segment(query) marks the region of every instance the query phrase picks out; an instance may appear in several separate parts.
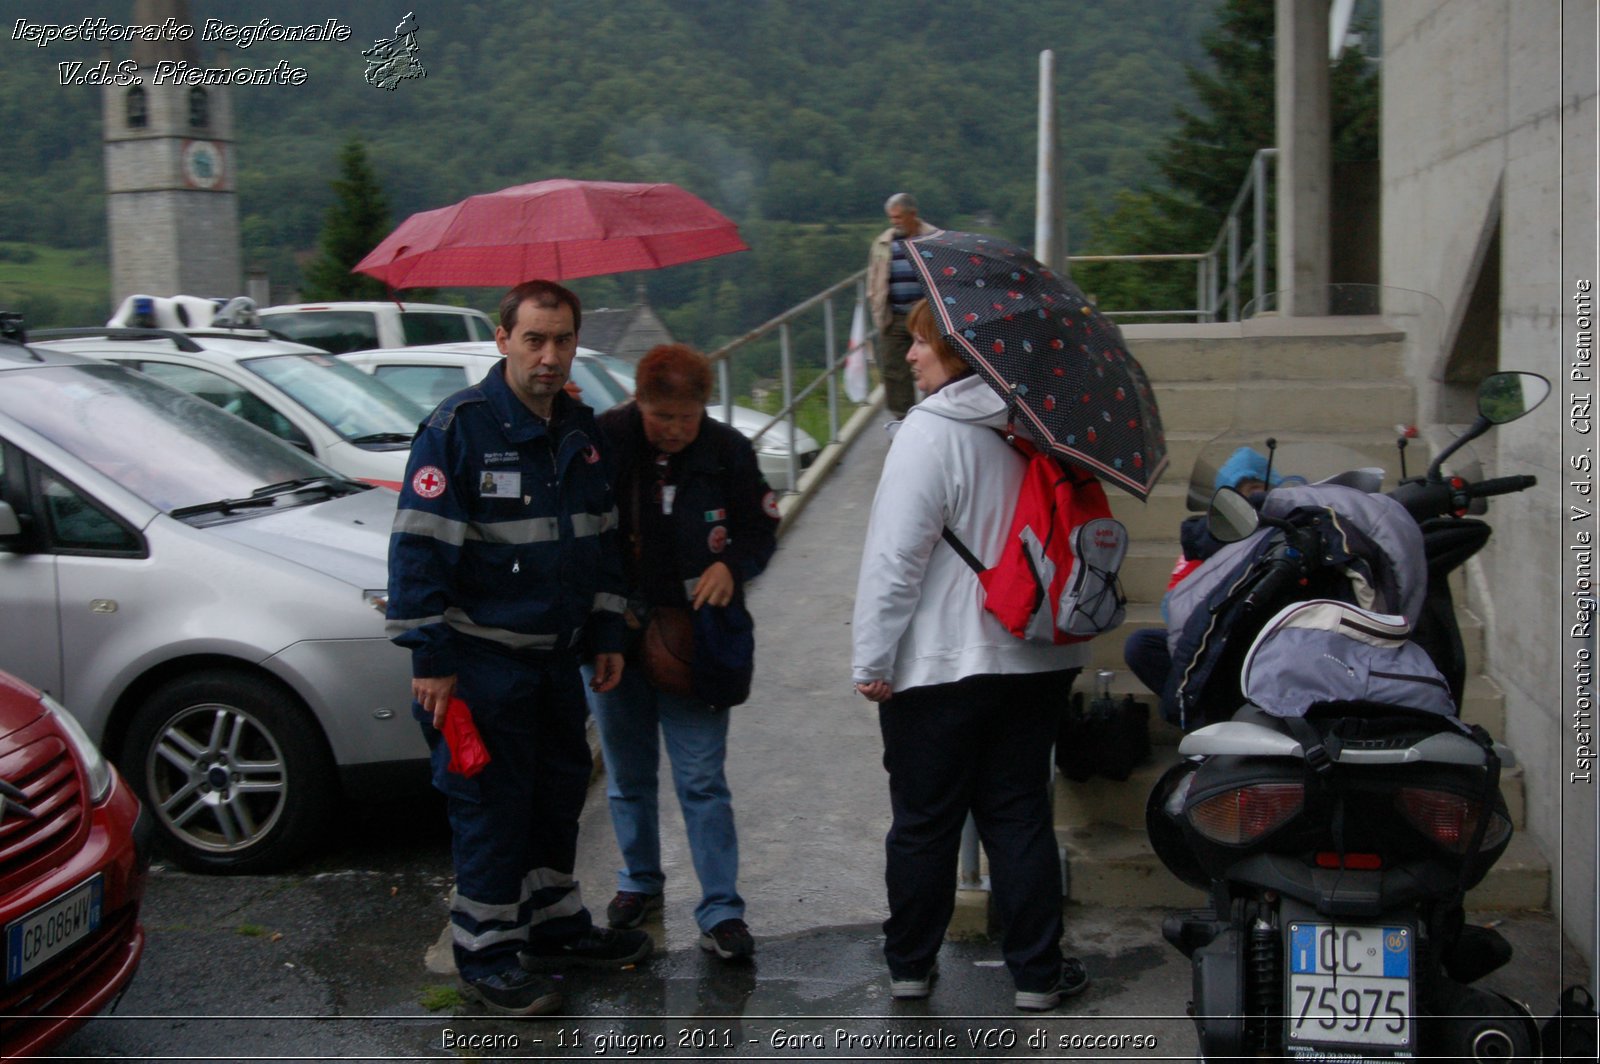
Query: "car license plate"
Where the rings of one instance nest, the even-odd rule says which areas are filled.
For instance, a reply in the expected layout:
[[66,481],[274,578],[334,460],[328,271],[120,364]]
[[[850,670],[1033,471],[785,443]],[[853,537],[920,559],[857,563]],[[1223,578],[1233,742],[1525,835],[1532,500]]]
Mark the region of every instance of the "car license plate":
[[26,915],[6,925],[6,982],[14,981],[90,936],[100,926],[103,906],[103,875],[98,875]]
[[1291,923],[1287,930],[1289,961],[1287,966],[1286,1047],[1295,1050],[1319,1045],[1371,1047],[1388,1056],[1411,1056],[1415,1048],[1412,1015],[1414,985],[1412,960],[1415,934],[1404,926],[1379,927],[1320,923]]

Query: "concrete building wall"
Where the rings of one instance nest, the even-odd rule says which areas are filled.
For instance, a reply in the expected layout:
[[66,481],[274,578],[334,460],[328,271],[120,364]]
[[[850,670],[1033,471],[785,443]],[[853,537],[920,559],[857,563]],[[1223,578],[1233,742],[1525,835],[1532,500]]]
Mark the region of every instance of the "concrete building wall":
[[[1570,478],[1569,399],[1563,394],[1574,328],[1574,286],[1595,272],[1596,8],[1591,0],[1385,0],[1382,100],[1383,284],[1425,292],[1440,301],[1443,339],[1437,347],[1412,353],[1409,368],[1418,385],[1420,422],[1435,425],[1470,421],[1465,367],[1451,364],[1497,355],[1499,369],[1537,370],[1559,388],[1538,412],[1474,445],[1491,473],[1534,473],[1540,485],[1528,493],[1490,504],[1495,537],[1469,574],[1470,602],[1489,627],[1488,671],[1506,692],[1507,737],[1527,768],[1528,828],[1558,871],[1550,903],[1593,969],[1596,959],[1595,782],[1571,782],[1579,741],[1573,729],[1575,641],[1571,639],[1574,529],[1562,495]],[[1468,309],[1481,270],[1498,271],[1498,306],[1482,319],[1498,332],[1477,345],[1455,335],[1463,325],[1482,329]]]

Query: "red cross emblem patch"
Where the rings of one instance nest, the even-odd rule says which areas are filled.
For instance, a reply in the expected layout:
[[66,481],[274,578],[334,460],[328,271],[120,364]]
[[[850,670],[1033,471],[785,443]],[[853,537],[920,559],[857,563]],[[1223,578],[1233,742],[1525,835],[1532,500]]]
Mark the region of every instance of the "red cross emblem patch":
[[417,470],[412,479],[411,486],[416,495],[426,499],[434,499],[443,493],[446,487],[446,478],[438,467],[430,465]]

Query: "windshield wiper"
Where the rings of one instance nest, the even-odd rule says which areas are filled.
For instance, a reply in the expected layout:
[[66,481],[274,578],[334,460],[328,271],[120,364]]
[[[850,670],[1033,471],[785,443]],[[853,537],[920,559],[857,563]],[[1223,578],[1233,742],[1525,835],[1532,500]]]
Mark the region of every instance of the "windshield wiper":
[[357,445],[395,443],[410,443],[413,438],[413,434],[386,431],[373,433],[357,437],[350,438],[348,442]]
[[317,476],[299,478],[267,485],[254,490],[248,498],[224,499],[177,508],[169,512],[171,517],[177,518],[214,513],[228,514],[241,509],[273,506],[281,496],[309,490],[318,489],[330,493],[344,494],[361,489],[356,485],[340,477]]
[[341,477],[314,476],[293,479],[264,486],[251,492],[251,499],[276,497],[300,491],[315,489],[322,489],[330,491],[349,488],[354,491],[354,486],[347,480]]

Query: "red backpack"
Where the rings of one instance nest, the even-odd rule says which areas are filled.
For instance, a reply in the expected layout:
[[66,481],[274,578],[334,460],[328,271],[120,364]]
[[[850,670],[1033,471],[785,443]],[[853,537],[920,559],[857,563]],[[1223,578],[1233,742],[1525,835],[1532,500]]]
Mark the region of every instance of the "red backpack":
[[1025,455],[1029,463],[1017,496],[1011,525],[999,561],[987,569],[947,526],[941,535],[975,572],[985,592],[984,606],[1015,636],[1032,642],[1065,644],[1084,641],[1120,625],[1125,615],[1126,600],[1117,577],[1129,543],[1127,529],[1112,517],[1103,488],[1093,476],[1066,467],[1019,438],[1007,437],[1010,444]]

